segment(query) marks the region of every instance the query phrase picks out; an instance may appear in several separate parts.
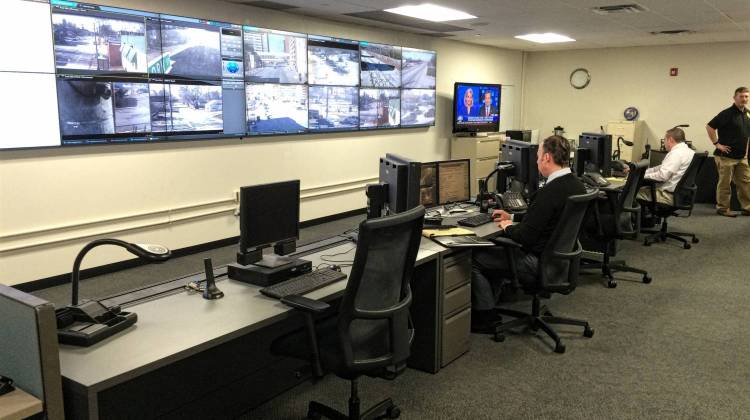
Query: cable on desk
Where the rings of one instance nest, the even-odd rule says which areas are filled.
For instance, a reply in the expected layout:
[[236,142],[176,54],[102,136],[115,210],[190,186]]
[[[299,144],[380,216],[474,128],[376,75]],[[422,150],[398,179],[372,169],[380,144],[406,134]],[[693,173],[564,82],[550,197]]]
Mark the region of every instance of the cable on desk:
[[353,264],[353,260],[338,260],[332,259],[329,257],[333,257],[347,254],[356,249],[356,245],[345,251],[338,253],[325,255],[321,255],[321,260],[326,262],[339,263],[348,263],[350,266],[352,262]]

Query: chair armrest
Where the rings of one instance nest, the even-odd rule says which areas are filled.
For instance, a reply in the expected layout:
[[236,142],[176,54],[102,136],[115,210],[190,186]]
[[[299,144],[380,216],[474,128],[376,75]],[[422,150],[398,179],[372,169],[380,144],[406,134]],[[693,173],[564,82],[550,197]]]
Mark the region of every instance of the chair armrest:
[[281,298],[281,302],[290,307],[311,313],[322,313],[331,308],[329,304],[321,301],[312,299],[299,295],[289,295]]
[[572,260],[580,256],[583,250],[581,245],[579,241],[576,241],[576,249],[571,252],[563,252],[553,251],[551,254],[552,257],[558,259],[563,259]]
[[523,246],[517,242],[516,242],[509,238],[505,237],[497,237],[489,239],[497,245],[511,247],[520,248]]

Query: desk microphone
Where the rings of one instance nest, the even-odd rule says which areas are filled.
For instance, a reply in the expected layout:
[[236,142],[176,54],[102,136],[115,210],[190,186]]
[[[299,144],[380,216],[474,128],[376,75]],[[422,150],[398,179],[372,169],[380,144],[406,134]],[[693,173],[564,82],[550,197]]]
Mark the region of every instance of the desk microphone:
[[206,278],[206,282],[203,293],[203,298],[210,300],[219,299],[224,297],[224,293],[217,288],[215,282],[213,271],[212,262],[211,258],[205,258],[204,263]]

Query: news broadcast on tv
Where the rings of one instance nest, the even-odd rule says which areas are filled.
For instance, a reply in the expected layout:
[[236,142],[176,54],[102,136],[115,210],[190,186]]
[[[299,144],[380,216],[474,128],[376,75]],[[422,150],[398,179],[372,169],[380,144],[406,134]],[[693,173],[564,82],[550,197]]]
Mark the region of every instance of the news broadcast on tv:
[[456,123],[462,125],[470,125],[475,124],[479,125],[492,124],[497,124],[499,121],[499,105],[500,89],[499,85],[463,84],[456,85],[456,97],[454,98]]

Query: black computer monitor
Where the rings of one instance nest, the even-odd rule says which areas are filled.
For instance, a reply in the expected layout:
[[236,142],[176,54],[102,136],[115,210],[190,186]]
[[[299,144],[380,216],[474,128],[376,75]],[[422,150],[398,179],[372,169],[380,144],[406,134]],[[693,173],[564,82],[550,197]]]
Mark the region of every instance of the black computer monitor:
[[241,187],[240,192],[240,240],[237,258],[238,263],[244,265],[253,264],[268,267],[275,267],[291,262],[286,258],[279,258],[279,251],[280,247],[276,246],[276,254],[263,257],[262,249],[273,244],[293,244],[299,236],[300,180],[281,182]]
[[512,162],[515,168],[510,174],[514,181],[521,184],[524,193],[529,194],[537,190],[539,182],[539,174],[537,164],[537,153],[539,145],[517,140],[506,140],[502,147],[502,152],[503,160]]
[[609,174],[611,164],[612,148],[612,136],[608,134],[596,133],[582,133],[579,137],[578,147],[589,150],[588,156],[584,166],[586,172],[599,172],[606,176]]
[[380,158],[379,165],[379,184],[384,191],[384,201],[383,206],[386,210],[386,214],[393,214],[403,212],[419,205],[420,203],[420,183],[421,163],[404,157],[388,153],[384,158]]

